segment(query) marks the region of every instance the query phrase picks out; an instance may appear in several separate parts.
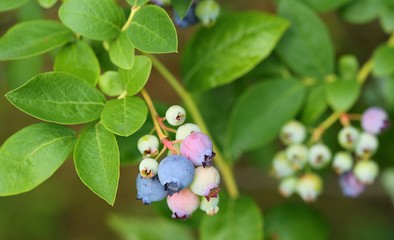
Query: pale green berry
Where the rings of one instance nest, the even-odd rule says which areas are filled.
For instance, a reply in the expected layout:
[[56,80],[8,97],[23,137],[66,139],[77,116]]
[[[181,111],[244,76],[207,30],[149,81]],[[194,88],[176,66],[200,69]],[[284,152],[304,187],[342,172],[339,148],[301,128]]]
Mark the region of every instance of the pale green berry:
[[218,17],[220,13],[220,6],[216,1],[210,0],[203,0],[197,4],[196,11],[196,15],[201,22],[204,26],[210,26],[215,22]]
[[311,202],[315,201],[322,191],[323,185],[321,177],[319,175],[312,173],[305,173],[304,175],[299,178],[297,185],[297,192],[300,196],[305,202]]
[[305,140],[306,134],[306,130],[303,124],[297,121],[294,120],[287,123],[283,126],[281,130],[280,137],[283,143],[287,145],[294,143],[301,143]]
[[281,180],[279,184],[279,191],[284,197],[288,197],[290,196],[296,191],[298,180],[296,177],[292,176],[288,177],[287,177]]
[[289,146],[288,146],[286,150],[286,157],[291,164],[294,170],[298,170],[303,168],[307,162],[308,150],[306,146],[301,144],[293,144]]
[[142,160],[139,165],[139,169],[140,173],[143,178],[150,178],[156,175],[158,170],[158,162],[154,159],[150,158],[146,158]]
[[368,159],[375,153],[378,148],[379,143],[377,138],[375,135],[365,132],[360,135],[356,145],[355,152],[358,157],[362,159]]
[[309,150],[308,159],[309,163],[312,167],[316,169],[320,169],[324,167],[330,162],[331,158],[331,152],[327,146],[319,143],[320,144],[314,144]]
[[286,155],[284,151],[279,151],[274,157],[272,163],[272,167],[274,175],[278,178],[282,178],[283,177],[288,176],[294,173],[293,167],[292,166],[288,160],[287,161]]
[[201,132],[201,130],[198,126],[198,125],[191,123],[185,123],[178,128],[176,132],[176,140],[182,140],[186,138],[189,135],[194,132]]
[[158,138],[156,136],[152,135],[145,135],[139,139],[138,142],[137,146],[140,153],[147,157],[156,155],[158,154],[159,142]]
[[341,152],[337,152],[334,157],[332,166],[338,175],[343,173],[351,170],[353,166],[353,159],[350,153],[343,151],[339,151]]
[[185,109],[180,106],[176,105],[172,105],[166,112],[166,119],[169,124],[173,126],[178,126],[184,123],[184,122],[186,118],[186,114]]
[[354,127],[350,126],[342,128],[338,134],[338,141],[340,145],[344,148],[348,150],[352,150],[354,149],[360,135],[360,133],[358,129]]
[[201,198],[200,205],[200,209],[206,212],[206,214],[211,216],[217,214],[219,210],[218,203],[219,205],[219,196],[215,198],[210,198],[209,202],[207,199],[208,198],[203,197]]
[[206,197],[208,199],[217,197],[219,191],[220,175],[216,168],[212,166],[208,167],[198,166],[200,167],[195,168],[194,177],[193,181],[189,187],[191,191],[197,195]]
[[375,161],[371,160],[361,160],[356,163],[356,164],[354,168],[354,174],[359,181],[365,184],[372,184],[378,175],[379,171],[379,167]]

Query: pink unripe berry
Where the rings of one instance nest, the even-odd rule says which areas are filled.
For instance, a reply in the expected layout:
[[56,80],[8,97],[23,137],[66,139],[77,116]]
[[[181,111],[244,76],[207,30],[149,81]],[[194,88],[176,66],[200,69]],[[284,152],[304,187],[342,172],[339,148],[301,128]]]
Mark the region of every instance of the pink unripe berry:
[[363,114],[361,119],[361,123],[362,127],[365,131],[375,135],[380,133],[389,128],[390,124],[387,113],[382,109],[377,107],[371,107],[366,110]]
[[379,167],[375,161],[371,160],[361,160],[356,163],[356,164],[354,168],[354,174],[359,181],[365,184],[372,184],[378,175],[379,171]]
[[139,169],[140,173],[143,178],[150,178],[156,175],[158,171],[158,162],[154,159],[150,158],[146,158],[142,160],[139,165]]
[[287,177],[281,180],[279,186],[279,193],[285,197],[289,197],[296,191],[298,180],[296,177],[292,176],[288,177]]
[[178,128],[176,132],[176,140],[182,140],[186,138],[189,135],[194,132],[201,132],[201,129],[195,124],[189,123],[185,123]]
[[297,192],[300,196],[305,202],[311,202],[315,201],[317,197],[321,194],[323,185],[321,177],[319,175],[312,173],[305,173],[304,175],[299,178],[297,185]]
[[172,195],[172,196],[168,195],[167,198],[167,204],[170,209],[173,213],[172,216],[173,218],[184,219],[189,218],[194,211],[198,208],[199,204],[199,197],[187,188],[179,192]]
[[193,132],[183,140],[180,150],[181,154],[186,157],[196,166],[201,166],[205,167],[207,166],[211,166],[212,162],[212,158],[216,155],[215,154],[212,149],[213,148],[212,143],[208,136],[202,133],[198,132]]
[[219,173],[214,166],[206,167],[200,166],[195,169],[195,173],[193,181],[189,187],[192,192],[200,196],[204,196],[209,202],[210,198],[215,198],[220,190],[218,186],[220,181],[220,177]]
[[219,210],[218,204],[219,202],[219,196],[215,198],[211,198],[209,201],[204,197],[201,198],[200,209],[206,212],[206,214],[211,216],[217,214]]
[[352,171],[350,171],[345,173],[340,176],[340,186],[344,195],[348,197],[356,197],[360,195],[364,190],[366,185],[357,179]]
[[280,137],[283,143],[287,145],[289,144],[296,143],[301,143],[305,140],[306,134],[306,130],[303,124],[297,121],[294,120],[287,123],[282,127]]
[[166,119],[169,124],[173,126],[177,126],[183,124],[186,118],[186,114],[185,110],[181,107],[177,105],[172,105],[166,112]]
[[309,163],[313,168],[320,169],[327,165],[330,162],[331,158],[331,152],[327,146],[323,144],[314,144],[309,150],[308,158],[309,162]]

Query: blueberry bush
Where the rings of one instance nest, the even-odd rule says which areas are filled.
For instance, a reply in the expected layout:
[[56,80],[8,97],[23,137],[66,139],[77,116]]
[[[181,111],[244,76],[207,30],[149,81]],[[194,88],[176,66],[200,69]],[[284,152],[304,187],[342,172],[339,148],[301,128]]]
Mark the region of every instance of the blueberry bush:
[[[87,188],[110,205],[115,204],[119,184],[121,167],[133,165],[133,172],[126,172],[135,179],[130,188],[137,195],[132,205],[151,205],[140,208],[156,212],[153,217],[119,214],[112,214],[107,223],[123,239],[239,239],[246,240],[275,239],[328,239],[333,236],[324,218],[310,206],[325,197],[325,183],[335,182],[345,198],[356,198],[381,183],[386,195],[394,198],[394,184],[393,131],[390,127],[390,116],[394,111],[394,0],[275,0],[267,11],[235,10],[226,1],[204,0],[0,0],[0,12],[19,12],[16,21],[8,25],[0,39],[0,59],[8,71],[5,99],[16,108],[40,121],[19,130],[5,140],[0,147],[0,196],[18,195],[32,190],[51,177],[69,158],[73,159],[76,173]],[[336,24],[328,25],[327,13],[335,14],[343,24],[362,26],[372,23],[380,27],[380,34],[387,39],[369,50],[366,57],[344,49],[339,50],[340,40],[331,36]],[[236,178],[238,166],[250,164],[277,179],[276,190],[291,202],[273,207],[266,211],[260,209],[260,200],[240,187]],[[163,103],[149,90],[153,85],[170,87],[180,101]],[[390,229],[375,238],[367,238],[372,235],[349,235],[347,239],[389,239],[394,236]],[[179,71],[174,71],[165,57],[168,53],[179,59]]]

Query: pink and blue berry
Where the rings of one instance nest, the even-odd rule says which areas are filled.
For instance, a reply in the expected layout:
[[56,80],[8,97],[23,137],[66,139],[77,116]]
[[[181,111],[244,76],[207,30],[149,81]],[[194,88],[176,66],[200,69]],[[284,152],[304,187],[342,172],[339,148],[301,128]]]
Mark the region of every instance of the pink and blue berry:
[[191,161],[195,166],[200,166],[207,167],[212,165],[212,160],[215,155],[213,151],[213,146],[211,141],[209,137],[203,133],[197,132],[193,132],[183,140],[180,149],[181,154]]
[[352,171],[348,171],[348,172],[342,174],[340,177],[339,181],[342,192],[345,196],[349,197],[353,197],[353,198],[358,196],[363,192],[365,188],[365,184],[360,181],[357,179]]
[[371,107],[366,110],[363,114],[361,119],[361,123],[362,127],[365,131],[370,133],[373,134],[379,134],[391,126],[390,125],[389,119],[387,114],[383,109],[376,107]]

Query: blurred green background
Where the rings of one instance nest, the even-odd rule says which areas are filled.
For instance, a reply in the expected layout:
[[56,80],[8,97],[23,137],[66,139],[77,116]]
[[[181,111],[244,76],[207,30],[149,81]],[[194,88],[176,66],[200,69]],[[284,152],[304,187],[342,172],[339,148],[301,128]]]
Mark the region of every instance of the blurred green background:
[[[135,199],[135,179],[138,169],[134,166],[122,166],[119,187],[115,206],[111,207],[91,192],[79,179],[74,169],[73,163],[70,158],[50,179],[32,191],[16,196],[0,197],[0,239],[118,239],[122,236],[117,234],[114,228],[127,235],[125,228],[148,225],[157,226],[154,217],[158,215],[154,210],[162,206],[150,207],[144,206]],[[394,239],[394,210],[390,199],[383,189],[379,181],[367,188],[366,192],[356,199],[350,199],[343,197],[338,186],[337,177],[332,173],[324,175],[325,185],[324,192],[317,202],[309,205],[305,204],[296,196],[286,200],[277,193],[277,181],[268,175],[268,163],[274,151],[271,145],[249,155],[235,166],[235,174],[242,193],[253,197],[263,212],[267,229],[266,234],[272,239]],[[47,54],[42,57],[35,57],[31,59],[8,62],[0,62],[0,114],[0,143],[4,142],[13,133],[37,120],[16,109],[3,97],[6,92],[20,85],[39,72],[51,70],[52,54]],[[387,36],[381,31],[378,23],[374,22],[357,26],[344,23],[335,12],[320,14],[328,26],[337,51],[337,56],[349,53],[356,55],[361,63],[368,59],[375,47],[386,40]],[[43,10],[32,1],[20,9],[0,14],[0,35],[3,35],[8,28],[18,21],[43,17],[56,18],[56,6],[50,10]],[[154,99],[171,104],[178,103],[179,99],[160,76],[154,70],[147,87]],[[274,12],[275,8],[271,1],[259,0],[224,0],[219,2],[228,9],[251,10]],[[382,137],[388,146],[379,155],[378,162],[387,165],[394,162],[393,141],[393,129]],[[379,85],[374,82],[366,85],[361,106],[379,103],[380,99]],[[163,62],[179,77],[179,54],[168,54],[160,57]],[[185,30],[178,29],[180,44],[180,54],[185,43],[196,28],[195,27]],[[195,218],[178,224],[195,226],[199,213]],[[117,215],[135,217],[125,222]],[[162,210],[167,217],[171,216],[169,211]],[[132,149],[137,146],[127,146]]]

